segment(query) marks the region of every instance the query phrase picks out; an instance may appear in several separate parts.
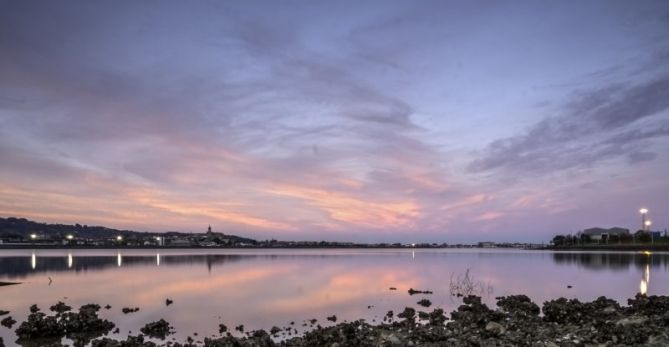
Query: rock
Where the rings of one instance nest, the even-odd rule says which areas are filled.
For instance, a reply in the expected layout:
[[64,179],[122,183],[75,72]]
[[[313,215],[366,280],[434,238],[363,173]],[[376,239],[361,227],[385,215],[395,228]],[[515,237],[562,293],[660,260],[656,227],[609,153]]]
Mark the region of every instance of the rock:
[[139,309],[138,307],[132,308],[125,307],[121,309],[124,314],[133,313],[139,311]]
[[8,311],[0,310],[0,316],[2,316],[6,315],[10,313],[10,311]]
[[388,331],[382,331],[379,336],[381,341],[389,343],[391,345],[397,346],[402,345],[402,340],[395,333]]
[[171,327],[168,322],[163,319],[159,319],[161,320],[153,322],[147,324],[139,330],[144,334],[154,338],[158,338],[164,340],[167,335],[171,334]]
[[0,325],[4,326],[10,329],[12,328],[12,326],[18,321],[14,320],[11,316],[7,316],[9,317],[6,317],[0,321]]
[[512,315],[531,316],[538,316],[540,312],[539,306],[533,303],[530,298],[524,295],[515,295],[513,296],[501,297],[497,297],[497,306],[502,310]]
[[422,294],[433,294],[433,292],[428,290],[416,290],[412,288],[411,287],[408,291],[409,295]]
[[491,321],[486,324],[485,329],[486,331],[491,333],[495,335],[500,335],[505,333],[506,329],[500,324],[496,322]]
[[424,307],[428,307],[432,304],[430,300],[426,299],[423,299],[419,301],[416,303]]
[[65,312],[71,311],[72,308],[64,303],[59,301],[58,303],[50,307],[50,310],[59,314],[61,314]]
[[649,320],[648,319],[647,317],[638,316],[634,316],[630,317],[624,318],[616,322],[616,325],[626,326],[633,325],[640,325],[645,323]]
[[228,330],[227,326],[223,324],[219,324],[219,334],[222,334],[228,331]]
[[337,319],[336,315],[331,315],[333,316],[326,317],[327,320],[332,322],[336,322],[337,320]]
[[390,287],[389,290],[394,291],[398,289],[395,287]]
[[111,309],[113,307],[111,305],[107,304],[104,308],[107,310]]
[[168,298],[165,301],[165,305],[168,306],[170,306],[173,302],[174,301]]

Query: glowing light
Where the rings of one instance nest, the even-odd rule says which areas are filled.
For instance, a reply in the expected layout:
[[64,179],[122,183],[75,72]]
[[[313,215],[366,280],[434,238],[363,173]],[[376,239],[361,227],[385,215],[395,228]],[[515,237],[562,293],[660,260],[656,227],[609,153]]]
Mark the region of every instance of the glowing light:
[[158,252],[156,255],[156,265],[159,266],[160,266],[160,255]]
[[122,263],[122,256],[120,252],[118,252],[117,255],[117,263],[118,267],[121,267]]
[[646,255],[650,255],[653,254],[649,251],[643,251],[642,253]]
[[638,211],[642,214],[646,214],[648,213],[648,209],[644,208],[642,208]]
[[639,286],[639,290],[640,294],[646,295],[648,291],[648,288],[650,280],[650,266],[647,264],[644,270],[644,274],[642,278]]
[[36,255],[34,251],[33,250],[31,257],[31,266],[33,270],[35,269],[37,264]]
[[645,221],[645,226],[647,226],[647,227],[652,225],[652,222],[650,220],[646,220],[648,221]]
[[411,245],[412,247],[416,247],[414,246],[417,244],[413,243]]
[[67,255],[67,258],[68,268],[71,268],[73,265],[73,257],[71,252],[70,251]]
[[117,242],[118,241],[122,241],[123,239],[124,238],[120,235],[116,237]]
[[70,234],[68,234],[67,236],[66,234],[66,239],[71,240],[75,237],[74,236]]
[[37,235],[35,234],[30,234],[30,238],[34,240],[35,239],[37,238]]

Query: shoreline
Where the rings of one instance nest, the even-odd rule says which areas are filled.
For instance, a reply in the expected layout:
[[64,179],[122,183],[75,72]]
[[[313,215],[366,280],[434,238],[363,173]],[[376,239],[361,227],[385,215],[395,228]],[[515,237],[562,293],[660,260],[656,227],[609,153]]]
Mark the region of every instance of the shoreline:
[[[219,335],[188,337],[185,342],[169,340],[175,329],[163,319],[132,328],[137,334],[124,337],[107,335],[120,333],[114,323],[97,317],[101,306],[96,304],[85,305],[77,310],[61,302],[41,311],[36,305],[31,306],[27,320],[21,323],[13,322],[9,312],[4,314],[2,325],[15,331],[18,344],[51,343],[57,346],[64,336],[73,341],[75,346],[89,345],[96,347],[140,346],[144,347],[163,346],[179,347],[186,346],[257,346],[261,347],[280,346],[296,347],[315,346],[512,346],[522,345],[543,346],[582,346],[587,345],[620,346],[632,345],[665,346],[669,344],[669,296],[649,296],[638,294],[623,306],[613,300],[602,297],[590,302],[581,302],[575,299],[559,298],[545,302],[541,307],[524,295],[517,295],[497,298],[496,308],[487,307],[478,296],[467,296],[456,310],[447,316],[441,308],[429,309],[429,303],[417,309],[409,306],[397,314],[390,310],[380,323],[371,324],[363,319],[338,323],[335,315],[328,317],[325,328],[318,324],[312,329],[299,334],[293,324],[283,327],[272,327],[269,331],[259,330],[244,332],[243,326],[236,327],[236,337],[222,324],[218,325]],[[218,322],[202,322],[213,326]]]
[[594,244],[590,245],[559,246],[547,247],[543,250],[564,251],[568,251],[572,250],[581,251],[598,251],[596,250],[606,251],[669,251],[669,244],[615,244],[601,245]]

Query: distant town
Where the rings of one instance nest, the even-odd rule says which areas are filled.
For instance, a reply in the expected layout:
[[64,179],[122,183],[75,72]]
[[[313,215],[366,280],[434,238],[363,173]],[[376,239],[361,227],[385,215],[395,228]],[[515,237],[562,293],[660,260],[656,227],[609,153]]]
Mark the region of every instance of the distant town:
[[257,240],[213,231],[211,226],[207,227],[205,232],[201,233],[168,232],[162,233],[155,233],[113,229],[101,226],[50,224],[31,221],[24,218],[9,217],[0,219],[0,248],[152,248],[157,247],[178,248],[336,248],[493,248],[537,249],[545,247],[545,244],[479,242],[472,244],[420,243],[366,243],[319,241],[299,241]]

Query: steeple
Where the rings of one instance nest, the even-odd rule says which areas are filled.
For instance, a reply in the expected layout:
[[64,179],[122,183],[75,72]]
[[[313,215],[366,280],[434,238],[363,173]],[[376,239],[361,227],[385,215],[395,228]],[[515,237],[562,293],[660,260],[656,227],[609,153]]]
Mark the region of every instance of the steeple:
[[208,228],[207,233],[210,234],[212,233],[211,225],[209,225]]

